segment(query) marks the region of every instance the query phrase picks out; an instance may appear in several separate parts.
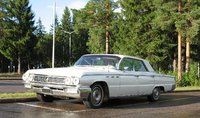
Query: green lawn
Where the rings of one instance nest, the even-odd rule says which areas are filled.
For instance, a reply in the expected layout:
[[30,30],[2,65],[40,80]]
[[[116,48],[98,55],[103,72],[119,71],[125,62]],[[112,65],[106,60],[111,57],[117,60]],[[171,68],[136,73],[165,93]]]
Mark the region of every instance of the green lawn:
[[25,93],[0,93],[0,99],[5,98],[25,98],[32,97],[36,97],[36,93],[33,93],[27,92]]
[[176,91],[177,90],[200,90],[200,86],[189,86],[187,87],[178,87],[174,90]]
[[20,77],[23,76],[17,73],[0,73],[0,77]]

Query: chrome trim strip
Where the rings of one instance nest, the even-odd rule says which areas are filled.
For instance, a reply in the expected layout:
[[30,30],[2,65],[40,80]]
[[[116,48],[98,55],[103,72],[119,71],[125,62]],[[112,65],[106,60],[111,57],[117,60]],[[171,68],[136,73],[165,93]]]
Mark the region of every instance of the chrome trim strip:
[[135,76],[139,77],[140,76],[144,76],[157,77],[165,77],[176,78],[174,76],[162,75],[145,75],[131,74],[86,74],[81,77],[88,76],[107,76],[105,77],[110,76]]

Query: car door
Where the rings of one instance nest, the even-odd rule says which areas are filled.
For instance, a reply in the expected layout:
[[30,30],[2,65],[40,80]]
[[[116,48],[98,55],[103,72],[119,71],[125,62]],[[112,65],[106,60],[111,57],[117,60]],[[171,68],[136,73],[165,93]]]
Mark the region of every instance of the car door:
[[119,70],[121,70],[120,77],[120,95],[123,96],[133,96],[138,95],[138,77],[139,76],[135,75],[135,72],[132,64],[133,60],[132,58],[124,58],[121,62],[119,66]]
[[151,73],[153,72],[149,72],[145,65],[143,61],[141,60],[134,59],[133,62],[134,67],[135,71],[135,75],[139,76],[138,77],[138,89],[139,95],[146,95],[151,94],[155,83],[155,79],[153,74]]

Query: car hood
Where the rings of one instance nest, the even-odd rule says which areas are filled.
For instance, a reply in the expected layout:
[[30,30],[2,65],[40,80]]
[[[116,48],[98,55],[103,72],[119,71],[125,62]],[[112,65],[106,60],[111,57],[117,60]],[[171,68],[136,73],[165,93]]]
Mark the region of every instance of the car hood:
[[37,74],[41,75],[56,76],[67,76],[72,77],[70,76],[80,77],[84,75],[85,74],[90,74],[98,72],[99,73],[103,73],[113,71],[117,71],[113,68],[107,67],[83,67],[74,66],[70,67],[60,68],[55,68],[39,69],[35,69],[29,70],[25,73],[28,74]]

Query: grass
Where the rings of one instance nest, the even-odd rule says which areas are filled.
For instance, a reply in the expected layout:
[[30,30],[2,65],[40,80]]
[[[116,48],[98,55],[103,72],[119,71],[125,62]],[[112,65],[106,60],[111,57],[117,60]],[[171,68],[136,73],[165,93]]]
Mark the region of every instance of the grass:
[[0,93],[0,99],[11,98],[23,98],[36,97],[36,93],[28,92],[24,93]]
[[188,86],[186,87],[178,87],[174,90],[176,91],[177,90],[200,90],[200,86]]
[[21,77],[23,75],[16,73],[0,73],[0,77]]

